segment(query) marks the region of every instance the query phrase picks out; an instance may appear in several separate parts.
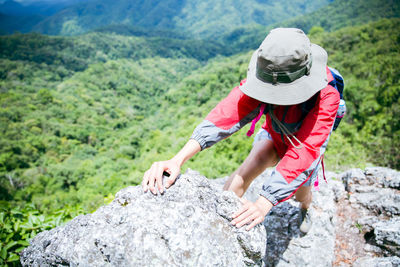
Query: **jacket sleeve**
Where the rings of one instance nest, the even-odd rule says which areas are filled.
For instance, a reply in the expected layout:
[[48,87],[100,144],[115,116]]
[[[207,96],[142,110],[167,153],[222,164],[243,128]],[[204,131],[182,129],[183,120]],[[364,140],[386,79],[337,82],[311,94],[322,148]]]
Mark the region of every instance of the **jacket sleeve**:
[[300,129],[295,135],[303,144],[301,148],[297,148],[289,144],[286,152],[278,164],[275,170],[264,184],[260,194],[266,198],[274,205],[286,200],[293,196],[297,189],[307,182],[310,178],[314,171],[318,171],[319,164],[326,148],[336,115],[340,99],[340,95],[336,89],[329,85],[320,92],[320,96],[314,107],[305,118]]
[[243,93],[237,86],[229,94],[229,95],[219,103],[195,129],[191,137],[193,139],[199,142],[202,150],[211,146],[223,139],[228,137],[240,129],[256,117],[260,109],[260,103],[258,100],[251,98]]

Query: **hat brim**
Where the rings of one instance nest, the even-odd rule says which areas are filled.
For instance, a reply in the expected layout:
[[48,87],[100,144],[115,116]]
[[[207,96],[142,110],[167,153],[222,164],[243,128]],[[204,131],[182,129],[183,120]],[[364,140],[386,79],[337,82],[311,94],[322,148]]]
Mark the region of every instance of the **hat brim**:
[[245,94],[260,101],[267,103],[279,105],[292,105],[301,103],[306,101],[319,91],[326,87],[328,83],[327,72],[326,74],[327,58],[328,58],[327,53],[323,48],[315,44],[311,44],[311,48],[313,59],[312,66],[310,70],[310,74],[302,77],[290,83],[278,83],[274,84],[261,81],[256,76],[257,50],[254,52],[250,61],[246,82],[240,86],[240,90]]

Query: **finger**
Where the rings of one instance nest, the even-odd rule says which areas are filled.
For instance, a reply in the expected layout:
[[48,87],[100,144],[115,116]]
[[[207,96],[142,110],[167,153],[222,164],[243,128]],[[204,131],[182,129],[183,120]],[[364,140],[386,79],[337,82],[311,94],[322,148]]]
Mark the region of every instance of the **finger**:
[[245,225],[253,221],[253,217],[251,216],[247,216],[249,217],[244,218],[241,222],[237,223],[236,226],[238,228],[240,228]]
[[155,178],[156,164],[158,163],[154,163],[151,168],[150,170],[149,179],[149,188],[152,193],[155,194],[157,193],[155,187]]
[[263,218],[262,217],[258,217],[254,220],[252,220],[254,221],[250,223],[252,224],[249,224],[246,228],[247,231],[251,230],[253,227],[262,222],[263,222]]
[[250,207],[246,204],[242,205],[240,209],[233,214],[232,217],[234,219],[240,215],[244,212],[248,210],[247,209]]
[[170,171],[170,175],[166,182],[165,188],[166,186],[167,190],[175,181],[177,177],[179,174],[179,169],[171,169]]
[[149,172],[150,171],[146,171],[144,174],[144,176],[142,182],[142,187],[144,192],[147,192],[148,188]]
[[244,219],[249,216],[253,213],[250,209],[247,209],[246,211],[242,213],[236,218],[232,221],[232,225],[233,223],[234,225],[239,223]]
[[157,164],[157,166],[155,174],[156,183],[158,188],[158,191],[161,193],[163,193],[163,172],[164,170],[162,164]]
[[236,226],[239,228],[248,223],[256,218],[256,215],[250,210],[248,210],[237,218]]

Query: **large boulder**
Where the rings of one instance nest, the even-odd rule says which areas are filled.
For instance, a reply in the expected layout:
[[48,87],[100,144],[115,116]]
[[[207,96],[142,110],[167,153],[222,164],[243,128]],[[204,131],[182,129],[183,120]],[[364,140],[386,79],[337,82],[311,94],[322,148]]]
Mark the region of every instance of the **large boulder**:
[[92,214],[77,217],[64,226],[40,233],[31,241],[31,245],[21,253],[21,263],[25,266],[53,266],[57,265],[82,266],[244,266],[248,265],[255,266],[260,265],[265,253],[266,235],[264,227],[260,224],[248,232],[244,228],[238,229],[230,224],[230,217],[240,206],[240,200],[231,192],[223,192],[205,178],[194,172],[188,172],[180,177],[175,184],[162,195],[155,196],[150,193],[144,193],[139,186],[126,188],[117,193],[114,200],[111,204],[102,207]]

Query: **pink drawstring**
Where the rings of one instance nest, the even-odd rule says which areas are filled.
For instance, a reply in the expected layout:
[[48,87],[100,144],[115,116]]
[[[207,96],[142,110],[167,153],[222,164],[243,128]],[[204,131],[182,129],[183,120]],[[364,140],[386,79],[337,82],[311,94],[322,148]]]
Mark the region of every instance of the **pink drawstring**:
[[319,191],[319,183],[318,178],[319,178],[317,173],[316,179],[314,183],[314,187],[316,191]]
[[264,103],[262,103],[260,109],[260,111],[257,117],[253,119],[252,124],[248,132],[247,131],[247,136],[250,137],[254,132],[256,123],[259,121],[264,112],[265,106],[266,108],[266,104]]
[[[321,162],[322,167],[323,177],[326,183],[327,183],[327,180],[325,174],[325,170],[324,163],[323,158],[324,160],[324,155],[322,155]],[[317,192],[318,190],[319,192],[319,180],[318,182],[319,177],[317,173],[316,180],[314,183],[314,186]]]

